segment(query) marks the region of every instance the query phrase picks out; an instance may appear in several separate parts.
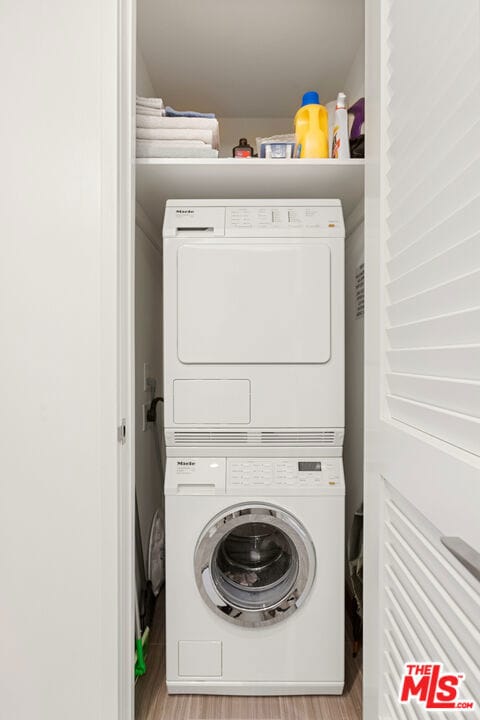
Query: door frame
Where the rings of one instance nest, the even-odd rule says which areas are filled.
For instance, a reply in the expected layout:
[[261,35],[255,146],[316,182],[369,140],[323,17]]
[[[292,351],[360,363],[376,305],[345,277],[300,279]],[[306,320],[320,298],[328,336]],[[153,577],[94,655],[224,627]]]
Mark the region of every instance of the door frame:
[[117,69],[117,160],[118,164],[117,209],[118,236],[117,295],[117,321],[118,339],[117,372],[118,450],[117,537],[115,560],[118,572],[118,620],[117,665],[118,687],[118,720],[134,720],[134,690],[135,526],[134,522],[135,494],[135,326],[135,244],[135,94],[136,0],[117,0],[118,22],[117,28],[118,48],[116,61]]
[[384,35],[384,3],[380,0],[365,0],[365,28],[366,40],[365,71],[366,123],[368,130],[365,169],[365,288],[364,375],[364,556],[363,643],[363,718],[379,718],[378,696],[381,643],[378,621],[381,611],[377,589],[377,578],[380,571],[381,561],[378,534],[382,520],[380,514],[384,504],[383,498],[379,496],[378,469],[375,464],[378,454],[380,391],[378,386],[380,349],[379,345],[380,335],[377,331],[381,321],[379,262],[384,211],[381,199],[384,195],[381,161],[384,140],[383,135],[385,125],[382,121],[382,101],[384,77],[383,68],[385,49],[382,45]]

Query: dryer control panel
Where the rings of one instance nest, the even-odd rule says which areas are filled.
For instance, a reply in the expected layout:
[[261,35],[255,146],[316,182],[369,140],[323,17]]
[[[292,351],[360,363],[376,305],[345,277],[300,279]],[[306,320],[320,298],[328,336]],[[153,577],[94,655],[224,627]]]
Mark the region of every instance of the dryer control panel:
[[342,458],[276,458],[272,459],[258,458],[232,458],[227,460],[227,494],[289,495],[310,494],[339,493],[343,494],[345,490]]

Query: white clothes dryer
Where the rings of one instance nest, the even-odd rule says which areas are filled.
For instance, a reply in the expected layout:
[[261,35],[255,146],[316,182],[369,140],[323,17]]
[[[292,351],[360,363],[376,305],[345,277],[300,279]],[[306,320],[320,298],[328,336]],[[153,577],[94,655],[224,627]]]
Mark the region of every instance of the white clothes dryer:
[[188,456],[167,459],[166,486],[166,613],[167,639],[167,685],[169,693],[243,694],[254,695],[299,694],[341,694],[344,682],[344,481],[340,457],[283,458],[195,457]]
[[341,455],[344,429],[344,227],[341,204],[338,200],[168,200],[163,230],[164,284],[164,362],[165,434],[167,454],[188,447],[215,454],[215,446],[258,448],[260,453],[283,445],[316,453],[322,447],[336,448]]

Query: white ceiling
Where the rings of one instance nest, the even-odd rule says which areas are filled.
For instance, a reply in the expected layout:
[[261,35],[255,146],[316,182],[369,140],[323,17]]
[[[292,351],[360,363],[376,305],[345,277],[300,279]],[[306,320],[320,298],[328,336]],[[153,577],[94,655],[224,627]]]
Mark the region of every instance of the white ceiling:
[[137,13],[138,42],[156,92],[166,103],[178,109],[193,109],[228,117],[292,117],[299,105],[303,91],[317,89],[322,103],[332,100],[343,87],[363,36],[364,4],[362,0],[297,0],[288,3],[269,0],[138,0]]

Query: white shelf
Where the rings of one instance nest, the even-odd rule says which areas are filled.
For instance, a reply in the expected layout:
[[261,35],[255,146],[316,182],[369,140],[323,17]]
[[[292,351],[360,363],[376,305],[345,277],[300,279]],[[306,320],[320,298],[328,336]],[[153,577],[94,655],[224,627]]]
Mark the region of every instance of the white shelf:
[[136,180],[137,200],[154,223],[161,230],[166,199],[206,199],[339,198],[342,202],[346,218],[363,198],[364,186],[364,160],[302,159],[291,160],[239,159],[230,158],[204,159],[173,158],[169,159],[136,159]]
[[289,166],[297,165],[300,166],[333,167],[356,167],[363,166],[365,161],[361,159],[338,160],[330,158],[326,159],[276,159],[254,158],[235,158],[230,157],[226,158],[136,158],[136,165],[191,165],[195,164],[204,165],[218,165],[223,166],[227,165],[238,166],[242,164],[253,166],[276,166],[280,165]]

